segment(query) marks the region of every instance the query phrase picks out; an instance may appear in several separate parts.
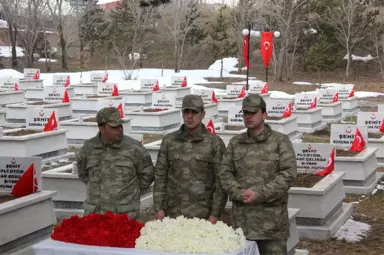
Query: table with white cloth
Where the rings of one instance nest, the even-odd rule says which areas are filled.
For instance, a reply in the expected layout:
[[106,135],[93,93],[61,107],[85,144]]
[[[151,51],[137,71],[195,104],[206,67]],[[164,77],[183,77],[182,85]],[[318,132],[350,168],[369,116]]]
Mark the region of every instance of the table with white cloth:
[[[94,246],[82,245],[57,241],[50,239],[46,239],[32,246],[33,254],[36,255],[186,255],[191,253],[181,253],[159,252],[145,250],[141,249],[129,248],[120,248],[108,247]],[[256,242],[247,241],[245,249],[241,251],[234,253],[225,253],[225,255],[259,255],[259,251]],[[192,254],[195,255],[207,255],[205,254]]]

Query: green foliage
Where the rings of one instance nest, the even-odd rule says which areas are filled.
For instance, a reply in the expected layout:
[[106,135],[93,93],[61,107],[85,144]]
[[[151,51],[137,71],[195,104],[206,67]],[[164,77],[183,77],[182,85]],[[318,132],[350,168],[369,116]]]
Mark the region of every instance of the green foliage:
[[333,55],[334,50],[334,46],[326,40],[326,37],[322,37],[317,41],[313,44],[311,46],[305,60],[306,68],[307,70],[315,72],[330,71],[334,69],[337,58],[334,53]]
[[206,33],[205,35],[204,30],[202,27],[196,20],[200,18],[201,17],[201,13],[199,8],[198,7],[198,2],[196,1],[190,1],[187,8],[187,12],[184,19],[186,20],[180,24],[181,26],[181,31],[185,31],[190,26],[189,31],[185,39],[187,44],[191,45],[192,46],[197,44],[206,37]]
[[216,20],[212,23],[207,42],[208,47],[208,51],[211,55],[217,59],[219,59],[230,56],[230,55],[235,54],[237,50],[236,45],[235,39],[230,36],[228,32],[229,28],[229,23],[227,19],[223,13],[226,7],[222,7],[219,11],[218,15],[216,16]]

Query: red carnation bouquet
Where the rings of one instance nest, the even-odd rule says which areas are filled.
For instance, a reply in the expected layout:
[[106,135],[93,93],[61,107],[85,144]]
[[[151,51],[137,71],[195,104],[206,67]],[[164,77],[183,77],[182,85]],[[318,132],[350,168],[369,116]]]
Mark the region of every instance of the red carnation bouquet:
[[60,225],[54,228],[51,238],[58,241],[87,245],[126,248],[134,248],[136,239],[140,236],[140,232],[144,225],[145,224],[141,223],[134,219],[130,219],[127,214],[114,214],[109,211],[106,214],[100,214],[92,213],[87,216],[81,218],[76,215],[64,220]]

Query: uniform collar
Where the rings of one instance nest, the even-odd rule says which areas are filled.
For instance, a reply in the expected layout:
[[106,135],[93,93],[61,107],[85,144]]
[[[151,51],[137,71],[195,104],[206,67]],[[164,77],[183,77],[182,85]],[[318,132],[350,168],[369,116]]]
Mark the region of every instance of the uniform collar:
[[264,124],[264,130],[263,132],[256,136],[252,136],[249,129],[247,129],[247,132],[243,133],[241,138],[240,139],[240,143],[250,143],[266,141],[271,134],[272,132],[272,130],[269,124]]
[[187,131],[185,129],[185,124],[183,124],[177,132],[176,137],[178,139],[184,140],[185,141],[189,140],[194,141],[200,141],[204,140],[204,137],[207,132],[207,131],[204,124],[200,124],[202,125],[201,131],[198,132],[193,134],[194,135],[189,135]]
[[117,142],[107,142],[103,137],[99,131],[97,135],[96,136],[98,141],[100,141],[96,144],[96,148],[104,148],[108,147],[115,148],[121,148],[122,142],[123,139]]

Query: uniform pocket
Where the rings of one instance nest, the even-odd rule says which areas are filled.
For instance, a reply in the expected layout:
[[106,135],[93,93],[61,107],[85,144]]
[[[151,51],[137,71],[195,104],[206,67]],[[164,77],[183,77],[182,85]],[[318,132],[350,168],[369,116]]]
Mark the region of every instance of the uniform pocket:
[[134,162],[130,159],[128,158],[124,160],[119,160],[115,162],[115,168],[116,174],[117,176],[121,176],[124,178],[130,178],[135,176],[136,174]]
[[86,169],[87,169],[89,181],[93,183],[99,183],[100,181],[100,174],[101,176],[100,170],[99,163],[97,159],[91,158],[87,160]]
[[275,153],[270,153],[272,154],[263,154],[261,155],[262,163],[263,164],[269,169],[267,170],[275,170],[273,173],[278,170],[279,160],[279,155]]
[[196,180],[203,181],[205,181],[209,179],[212,179],[213,175],[213,164],[212,157],[209,156],[211,155],[204,155],[196,154],[194,158],[195,162],[192,163],[191,169],[191,173],[192,177]]

